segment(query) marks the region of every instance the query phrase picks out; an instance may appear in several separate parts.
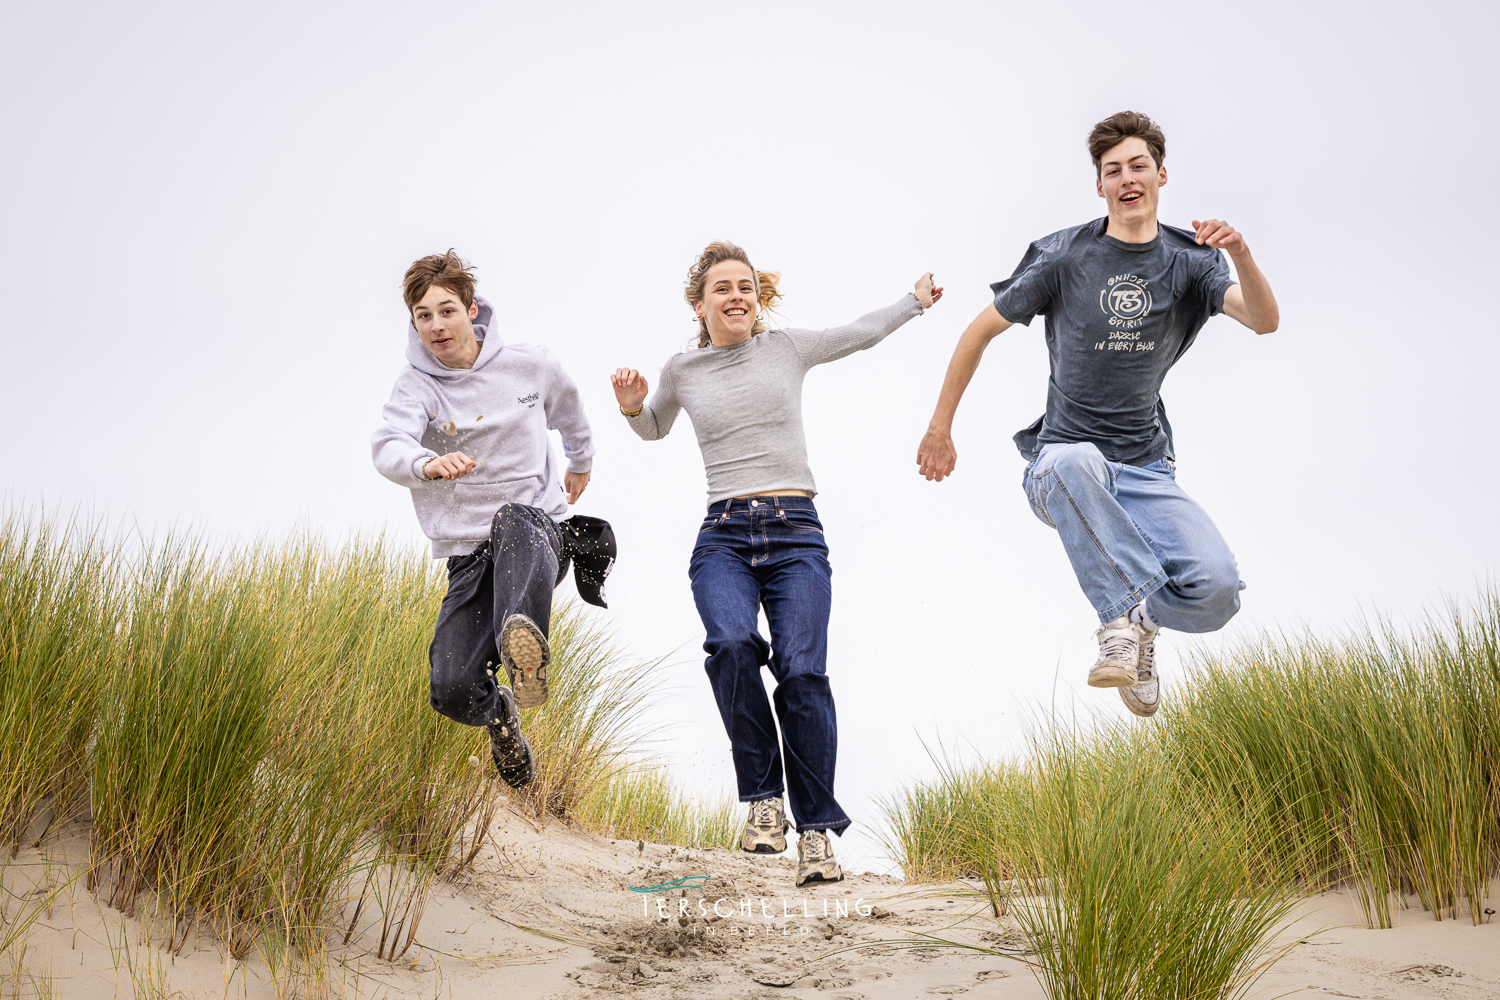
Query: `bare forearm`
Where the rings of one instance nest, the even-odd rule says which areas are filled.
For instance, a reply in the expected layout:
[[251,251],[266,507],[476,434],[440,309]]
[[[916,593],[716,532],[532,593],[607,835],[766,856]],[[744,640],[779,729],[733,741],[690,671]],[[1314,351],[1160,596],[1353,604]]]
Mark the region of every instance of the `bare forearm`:
[[987,344],[1012,324],[991,305],[973,321],[961,336],[950,361],[934,414],[918,448],[917,463],[921,474],[930,481],[940,481],[951,474],[956,465],[957,456],[951,433],[952,423],[959,403],[978,366]]
[[929,427],[946,432],[950,431],[959,403],[981,360],[985,349],[990,341],[1011,324],[990,307],[972,322],[961,335],[950,361]]
[[1246,247],[1241,253],[1231,253],[1239,278],[1240,292],[1243,302],[1246,324],[1258,334],[1273,332],[1279,325],[1279,309],[1270,285]]

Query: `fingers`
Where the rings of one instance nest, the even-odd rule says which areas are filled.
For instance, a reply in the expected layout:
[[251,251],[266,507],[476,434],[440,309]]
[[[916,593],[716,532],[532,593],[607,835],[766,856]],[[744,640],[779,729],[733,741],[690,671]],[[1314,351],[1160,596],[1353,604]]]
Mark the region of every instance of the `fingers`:
[[919,447],[917,458],[920,473],[928,481],[941,481],[951,474],[956,465],[956,451],[950,442],[924,440]]
[[933,302],[935,303],[940,300],[943,295],[944,289],[941,287],[936,287],[932,290],[931,297]]
[[1241,241],[1242,237],[1232,226],[1221,220],[1212,219],[1203,221],[1192,220],[1196,235],[1195,240],[1198,244],[1218,248],[1230,246]]

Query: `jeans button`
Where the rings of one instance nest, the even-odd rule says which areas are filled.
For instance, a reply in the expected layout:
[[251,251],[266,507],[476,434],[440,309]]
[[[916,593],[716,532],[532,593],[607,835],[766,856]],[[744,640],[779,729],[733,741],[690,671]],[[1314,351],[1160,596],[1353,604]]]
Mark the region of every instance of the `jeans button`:
[[759,507],[759,501],[751,499],[750,504],[753,507]]

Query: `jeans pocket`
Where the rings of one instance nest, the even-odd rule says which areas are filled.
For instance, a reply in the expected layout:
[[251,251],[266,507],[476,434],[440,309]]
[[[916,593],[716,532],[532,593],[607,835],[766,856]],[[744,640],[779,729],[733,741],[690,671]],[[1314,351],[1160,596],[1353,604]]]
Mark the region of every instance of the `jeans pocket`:
[[722,520],[721,515],[708,515],[700,526],[699,533],[700,535],[706,532],[711,531],[718,527]]
[[794,530],[824,533],[821,523],[814,512],[794,509],[790,510],[783,509],[779,511],[780,519],[785,526]]

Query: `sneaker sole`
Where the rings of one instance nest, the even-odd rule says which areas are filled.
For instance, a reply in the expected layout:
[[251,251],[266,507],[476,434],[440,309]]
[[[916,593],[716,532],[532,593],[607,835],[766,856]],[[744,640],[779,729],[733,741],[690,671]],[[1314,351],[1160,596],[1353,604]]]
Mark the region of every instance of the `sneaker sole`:
[[550,661],[550,649],[546,638],[529,619],[516,615],[508,620],[501,638],[502,663],[506,669],[517,704],[520,708],[534,708],[545,704],[548,698],[547,667]]
[[786,846],[783,840],[783,846],[778,849],[772,844],[758,844],[751,848],[745,847],[742,842],[740,849],[743,853],[760,854],[780,854],[786,852]]
[[1087,681],[1088,685],[1097,688],[1122,688],[1131,687],[1139,682],[1135,670],[1121,665],[1107,664],[1100,664],[1091,669]]
[[1160,701],[1148,706],[1133,700],[1127,696],[1128,687],[1119,688],[1122,701],[1134,715],[1144,718],[1154,715],[1160,707]]
[[830,884],[840,882],[844,880],[844,874],[841,869],[836,877],[832,878],[825,877],[821,872],[815,872],[803,877],[799,877],[796,883],[796,887],[801,887],[810,884]]

